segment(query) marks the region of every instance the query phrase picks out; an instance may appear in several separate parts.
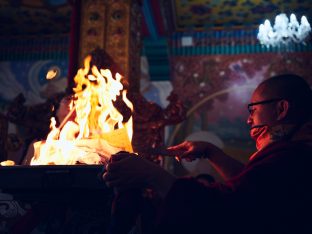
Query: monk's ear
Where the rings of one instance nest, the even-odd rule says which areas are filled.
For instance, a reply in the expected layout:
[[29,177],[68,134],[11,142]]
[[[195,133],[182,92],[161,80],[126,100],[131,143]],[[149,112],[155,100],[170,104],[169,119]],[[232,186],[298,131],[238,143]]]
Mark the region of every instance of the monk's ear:
[[278,117],[277,115],[277,120],[281,120],[285,118],[287,115],[289,111],[289,102],[286,100],[282,100],[277,103],[277,111]]

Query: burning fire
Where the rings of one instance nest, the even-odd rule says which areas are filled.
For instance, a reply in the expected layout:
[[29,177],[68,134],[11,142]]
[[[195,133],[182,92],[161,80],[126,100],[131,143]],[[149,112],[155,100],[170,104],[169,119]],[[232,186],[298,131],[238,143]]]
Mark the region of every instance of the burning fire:
[[[113,102],[121,93],[124,103],[133,111],[133,106],[126,96],[126,90],[123,90],[123,86],[121,82],[122,76],[117,72],[114,79],[109,69],[99,69],[95,66],[90,67],[91,56],[87,56],[84,62],[84,68],[78,70],[74,80],[76,84],[74,98],[70,111],[60,125],[56,128],[56,122],[54,118],[51,119],[51,130],[47,137],[46,141],[35,143],[35,154],[31,161],[31,165],[45,165],[49,164],[68,165],[79,163],[92,164],[99,164],[108,160],[112,154],[122,150],[126,151],[133,152],[131,144],[133,129],[132,117],[125,123],[123,123],[123,115],[114,107]],[[74,121],[69,120],[75,111],[76,116]]]

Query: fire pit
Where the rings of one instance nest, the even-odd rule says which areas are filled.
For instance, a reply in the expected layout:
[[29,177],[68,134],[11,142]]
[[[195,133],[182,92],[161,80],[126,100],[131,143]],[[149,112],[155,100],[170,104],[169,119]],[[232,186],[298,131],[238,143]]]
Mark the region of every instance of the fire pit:
[[0,167],[0,188],[3,190],[17,191],[38,190],[48,195],[52,193],[56,196],[55,191],[59,191],[63,193],[67,190],[83,190],[82,194],[89,189],[96,190],[106,190],[104,183],[100,178],[106,164],[112,155],[120,151],[126,151],[133,152],[131,141],[133,133],[133,126],[131,113],[126,120],[123,115],[115,106],[115,101],[121,103],[131,112],[133,109],[133,105],[126,95],[127,91],[123,86],[121,80],[124,78],[117,72],[112,72],[106,68],[98,68],[92,61],[91,54],[85,58],[84,68],[79,69],[74,79],[76,86],[73,88],[74,94],[70,95],[70,98],[62,99],[66,104],[61,107],[66,110],[64,117],[57,123],[55,117],[51,117],[50,131],[45,141],[38,141],[33,144],[34,149],[31,155],[30,166],[5,166]]
[[103,198],[103,194],[107,194],[111,193],[101,178],[104,170],[104,165],[57,165],[49,166],[43,165],[45,166],[8,166],[0,168],[0,187],[3,192],[11,194],[17,200],[29,201],[48,200],[50,201],[55,200],[65,200],[98,199]]
[[[103,231],[103,224],[107,226],[113,191],[107,188],[101,177],[112,154],[122,151],[133,152],[131,142],[133,130],[131,113],[126,120],[123,114],[115,107],[114,102],[123,103],[123,107],[127,108],[129,113],[133,108],[132,103],[127,99],[126,92],[121,82],[122,76],[118,73],[113,74],[109,69],[97,67],[91,63],[91,56],[87,56],[84,67],[78,70],[75,80],[74,93],[70,99],[71,103],[67,116],[58,124],[55,118],[51,118],[50,132],[45,140],[34,143],[34,150],[29,166],[0,166],[0,206],[0,219],[9,222],[14,219],[14,225],[9,225],[9,233],[27,233],[43,222],[52,223],[50,219],[55,219],[59,216],[69,216],[75,213],[78,218],[72,217],[72,220],[76,220],[74,226],[83,223],[87,226],[96,223],[101,225]],[[25,229],[17,231],[19,225]],[[64,231],[64,233],[78,233],[77,231],[71,232]],[[56,233],[52,229],[48,228],[51,233]],[[73,226],[67,223],[65,228]],[[34,223],[33,228],[28,224]],[[63,219],[58,219],[58,224]],[[24,206],[25,202],[30,204]]]

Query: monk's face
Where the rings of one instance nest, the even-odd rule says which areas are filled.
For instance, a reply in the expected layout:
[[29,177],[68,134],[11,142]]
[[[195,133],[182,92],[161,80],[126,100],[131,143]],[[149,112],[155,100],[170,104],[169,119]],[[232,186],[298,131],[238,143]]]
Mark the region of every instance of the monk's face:
[[266,92],[266,87],[258,87],[254,92],[251,98],[250,103],[248,106],[250,114],[249,115],[247,122],[250,126],[251,130],[255,128],[258,128],[262,126],[270,126],[268,127],[274,126],[277,122],[277,110],[276,106],[278,101],[280,101],[281,100],[268,92]]

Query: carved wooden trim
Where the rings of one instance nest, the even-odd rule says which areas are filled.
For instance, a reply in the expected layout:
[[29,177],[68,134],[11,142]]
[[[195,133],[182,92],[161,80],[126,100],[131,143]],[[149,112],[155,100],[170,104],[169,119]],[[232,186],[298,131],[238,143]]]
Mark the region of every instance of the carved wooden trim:
[[141,34],[141,1],[137,0],[83,0],[81,6],[81,21],[79,41],[79,67],[82,67],[84,58],[94,50],[98,48],[103,49],[108,53],[119,66],[129,84],[131,91],[139,91],[140,69]]

